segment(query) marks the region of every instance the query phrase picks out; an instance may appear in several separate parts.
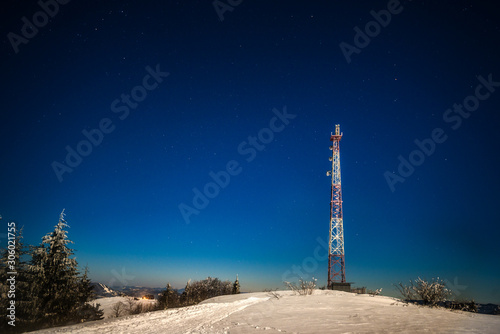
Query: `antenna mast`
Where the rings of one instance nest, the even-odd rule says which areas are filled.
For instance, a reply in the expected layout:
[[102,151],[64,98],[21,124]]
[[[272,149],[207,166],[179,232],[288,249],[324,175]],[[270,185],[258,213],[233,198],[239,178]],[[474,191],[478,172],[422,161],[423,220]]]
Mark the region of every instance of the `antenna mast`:
[[327,172],[327,176],[331,176],[331,191],[330,214],[329,247],[328,272],[328,289],[334,289],[334,285],[339,285],[338,287],[348,284],[350,290],[350,284],[346,283],[345,272],[344,238],[343,233],[343,221],[342,200],[341,181],[340,158],[340,150],[339,143],[342,137],[340,130],[340,125],[335,125],[335,134],[331,133],[330,141],[332,141],[330,148],[332,151],[332,156],[329,158],[332,163],[332,170]]

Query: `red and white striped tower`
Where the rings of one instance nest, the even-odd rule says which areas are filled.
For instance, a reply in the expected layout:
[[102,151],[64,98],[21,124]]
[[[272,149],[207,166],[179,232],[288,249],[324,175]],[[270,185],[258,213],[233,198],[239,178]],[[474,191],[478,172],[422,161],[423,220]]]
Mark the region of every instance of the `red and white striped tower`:
[[330,148],[332,151],[332,156],[329,158],[332,163],[332,170],[327,172],[327,176],[331,176],[331,193],[330,214],[329,249],[328,272],[328,288],[332,290],[335,283],[346,283],[345,272],[344,238],[343,233],[343,221],[342,200],[341,181],[340,158],[340,150],[339,143],[342,137],[340,130],[340,125],[335,125],[335,134],[331,133],[330,141],[332,141]]

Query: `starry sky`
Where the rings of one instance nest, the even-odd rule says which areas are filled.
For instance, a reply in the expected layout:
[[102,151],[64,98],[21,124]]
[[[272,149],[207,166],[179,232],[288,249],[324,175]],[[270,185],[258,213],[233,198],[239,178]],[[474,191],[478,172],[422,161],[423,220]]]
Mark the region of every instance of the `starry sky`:
[[8,1],[1,5],[1,34],[2,111],[0,117],[0,213],[3,217],[0,241],[4,248],[8,220],[24,227],[25,243],[36,244],[52,229],[64,207],[79,265],[89,265],[91,278],[108,285],[184,286],[186,281],[212,276],[233,281],[238,273],[243,292],[284,287],[281,281],[315,277],[321,287],[327,280],[326,244],[328,239],[330,188],[330,133],[340,124],[346,272],[347,281],[395,296],[394,283],[419,277],[444,279],[459,297],[500,303],[499,197],[500,87],[500,16],[492,1],[356,1],[171,1]]

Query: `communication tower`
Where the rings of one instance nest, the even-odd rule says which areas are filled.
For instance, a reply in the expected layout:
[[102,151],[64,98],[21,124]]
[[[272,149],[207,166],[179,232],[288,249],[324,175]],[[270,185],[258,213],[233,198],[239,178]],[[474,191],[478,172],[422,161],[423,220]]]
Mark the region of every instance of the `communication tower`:
[[332,142],[330,149],[333,155],[329,158],[332,163],[331,171],[327,171],[327,176],[331,176],[331,191],[330,214],[329,245],[328,274],[328,288],[338,290],[350,291],[350,283],[346,283],[345,272],[344,238],[343,231],[342,191],[341,186],[340,151],[339,143],[342,137],[340,130],[340,125],[335,125],[335,134],[331,133],[330,141]]

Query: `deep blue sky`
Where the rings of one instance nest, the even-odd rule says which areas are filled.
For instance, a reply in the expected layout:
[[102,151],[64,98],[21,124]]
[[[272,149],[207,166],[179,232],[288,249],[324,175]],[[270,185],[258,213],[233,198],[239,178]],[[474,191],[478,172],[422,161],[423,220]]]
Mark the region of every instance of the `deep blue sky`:
[[[326,284],[327,264],[320,241],[328,239],[330,180],[325,173],[330,167],[329,135],[339,123],[342,131],[341,152],[347,280],[372,289],[383,287],[386,294],[394,293],[391,284],[420,276],[429,279],[437,276],[450,282],[462,296],[500,304],[499,196],[500,86],[461,122],[442,119],[447,110],[475,93],[480,77],[500,82],[499,17],[492,1],[480,4],[472,1],[402,1],[402,11],[347,62],[339,46],[343,42],[354,45],[355,27],[364,30],[367,23],[374,20],[369,11],[386,9],[389,2],[312,1],[244,2],[225,12],[222,22],[210,1],[74,1],[60,6],[58,12],[15,52],[7,34],[21,34],[24,16],[31,20],[42,8],[35,2],[7,1],[2,12],[2,82],[0,208],[4,228],[11,219],[24,226],[26,243],[36,244],[52,229],[64,207],[79,264],[89,266],[92,279],[108,284],[163,286],[168,282],[181,289],[187,280],[212,276],[233,280],[238,273],[244,292],[280,287],[294,265],[301,268],[305,278],[316,277],[320,286]],[[238,161],[241,172],[186,224],[178,207],[182,203],[193,206],[193,188],[201,189],[212,180],[208,173],[224,170],[230,160]],[[398,173],[399,155],[407,159],[417,147],[414,141],[428,139],[435,128],[441,128],[447,139],[402,183],[396,183],[392,192],[383,174],[388,171]],[[112,128],[72,172],[63,174],[61,183],[51,165],[65,163],[67,145],[73,149],[86,137],[81,132],[98,128],[101,121]],[[249,149],[248,136],[256,136],[285,106],[288,114],[296,115],[249,163],[237,148]],[[144,82],[148,67],[169,73],[127,116],[120,100],[112,112],[111,103]]]

